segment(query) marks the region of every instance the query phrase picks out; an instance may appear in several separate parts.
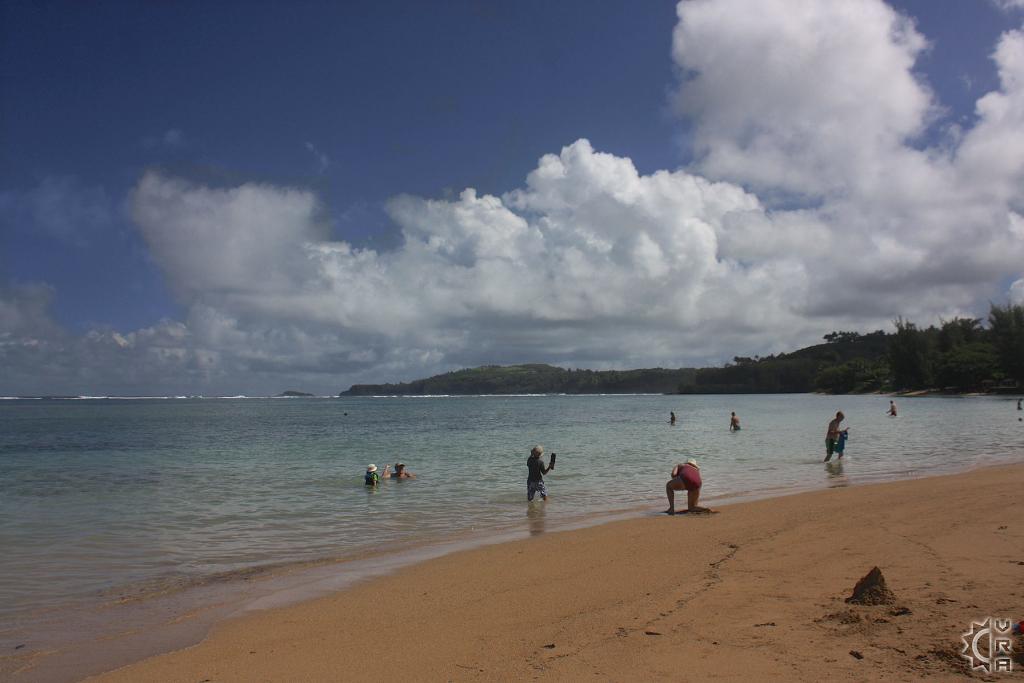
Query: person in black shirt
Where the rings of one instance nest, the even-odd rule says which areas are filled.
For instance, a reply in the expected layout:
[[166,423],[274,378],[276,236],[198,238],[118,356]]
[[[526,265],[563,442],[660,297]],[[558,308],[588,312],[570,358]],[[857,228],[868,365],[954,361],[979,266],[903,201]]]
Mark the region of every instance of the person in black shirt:
[[541,459],[543,452],[543,447],[539,445],[532,447],[531,453],[527,461],[528,470],[527,493],[528,501],[533,501],[535,495],[539,493],[543,501],[547,499],[547,491],[543,479],[543,474],[548,472],[554,468],[554,463],[547,467]]

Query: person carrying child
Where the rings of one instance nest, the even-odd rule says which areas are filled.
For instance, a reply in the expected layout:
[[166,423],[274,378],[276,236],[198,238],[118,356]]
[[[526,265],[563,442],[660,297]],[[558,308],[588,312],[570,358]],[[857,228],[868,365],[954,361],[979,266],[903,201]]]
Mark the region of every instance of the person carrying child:
[[835,450],[835,446],[839,436],[841,423],[845,417],[842,411],[838,411],[835,418],[829,422],[826,435],[826,457],[824,462],[829,462]]

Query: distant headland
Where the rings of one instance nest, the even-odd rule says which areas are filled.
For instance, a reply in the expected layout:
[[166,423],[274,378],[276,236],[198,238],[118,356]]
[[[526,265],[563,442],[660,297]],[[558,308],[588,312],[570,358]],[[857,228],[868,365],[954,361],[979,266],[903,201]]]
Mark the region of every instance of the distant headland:
[[801,393],[816,392],[836,394],[884,392],[1017,393],[1024,391],[1024,305],[991,306],[988,319],[957,318],[923,329],[901,318],[894,321],[895,332],[877,331],[866,333],[835,331],[823,336],[824,343],[777,355],[747,357],[737,356],[723,367],[700,368],[611,370],[566,369],[545,364],[493,365],[458,370],[405,383],[353,385],[339,396],[396,395],[423,395],[655,393],[711,394],[742,393]]
[[613,393],[674,393],[680,385],[690,380],[695,369],[648,369],[617,371],[571,370],[544,364],[527,364],[508,366],[491,365],[455,371],[406,383],[354,385],[340,396],[389,395],[471,395],[494,394],[502,395],[559,393],[578,394]]

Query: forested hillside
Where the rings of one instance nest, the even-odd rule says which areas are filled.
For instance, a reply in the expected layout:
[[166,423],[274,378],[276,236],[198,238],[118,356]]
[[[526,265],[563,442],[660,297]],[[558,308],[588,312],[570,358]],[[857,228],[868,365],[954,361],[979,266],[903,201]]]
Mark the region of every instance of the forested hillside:
[[421,395],[444,394],[451,395],[553,393],[580,394],[605,393],[674,393],[679,385],[692,381],[693,369],[645,369],[618,371],[569,370],[544,364],[529,364],[510,366],[486,366],[455,371],[407,383],[371,385],[354,385],[341,395]]
[[923,329],[901,318],[894,321],[894,333],[879,330],[865,334],[841,331],[825,334],[824,343],[767,357],[737,357],[723,367],[694,369],[572,370],[541,364],[506,366],[493,365],[455,371],[407,383],[355,385],[340,395],[447,395],[553,393],[578,394],[603,393],[793,393],[817,391],[829,393],[928,390],[958,392],[1000,390],[1024,386],[1024,305],[991,306],[988,319],[957,318]]
[[824,336],[825,343],[786,353],[760,358],[735,357],[732,363],[720,368],[704,368],[696,371],[693,383],[682,383],[679,388],[680,393],[774,393],[819,391],[830,393],[930,390],[957,392],[998,390],[1024,386],[1024,305],[991,305],[989,319],[957,318],[923,329],[901,318],[894,321],[895,332],[888,334],[881,330],[866,334],[851,332],[833,332]]

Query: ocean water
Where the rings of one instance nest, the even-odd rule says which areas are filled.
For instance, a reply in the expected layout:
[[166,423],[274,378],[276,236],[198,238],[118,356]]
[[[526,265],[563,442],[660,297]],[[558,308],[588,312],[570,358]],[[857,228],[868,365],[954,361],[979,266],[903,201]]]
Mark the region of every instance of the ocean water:
[[[898,419],[886,416],[889,398],[877,396],[568,396],[120,400],[0,400],[0,622],[27,628],[38,615],[89,608],[115,595],[155,592],[265,566],[359,556],[369,552],[518,530],[553,530],[612,512],[653,513],[664,508],[664,484],[673,465],[692,456],[700,462],[704,481],[703,499],[709,502],[944,473],[1024,460],[1024,427],[1014,397],[900,398]],[[546,477],[551,498],[544,506],[526,504],[526,457],[535,442],[558,454],[557,468]],[[826,423],[841,408],[851,433],[844,460],[831,465],[822,464]],[[367,463],[392,463],[404,460],[417,479],[386,482],[376,491],[361,483]],[[742,432],[728,432],[730,411],[741,416]],[[680,418],[676,427],[667,425],[670,410]]]

